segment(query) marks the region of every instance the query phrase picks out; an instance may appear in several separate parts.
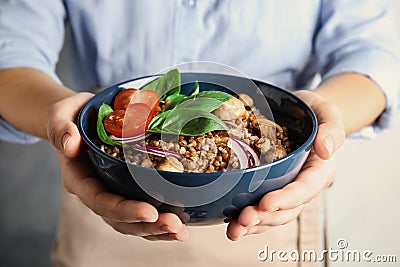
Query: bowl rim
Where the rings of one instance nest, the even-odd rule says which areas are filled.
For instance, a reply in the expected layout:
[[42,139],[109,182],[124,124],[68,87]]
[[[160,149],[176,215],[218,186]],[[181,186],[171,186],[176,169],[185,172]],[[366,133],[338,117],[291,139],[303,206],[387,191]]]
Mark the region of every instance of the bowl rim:
[[[87,135],[83,129],[82,117],[95,100],[95,98],[105,95],[110,91],[114,90],[124,84],[138,80],[155,77],[161,75],[158,74],[154,75],[150,75],[142,76],[126,80],[105,88],[104,90],[94,96],[83,106],[78,115],[77,126],[82,138],[86,145],[97,153],[116,163],[127,165],[133,165],[134,167],[146,169],[155,170],[160,173],[173,174],[176,176],[184,176],[191,175],[200,176],[221,175],[224,173],[236,173],[240,172],[244,173],[257,171],[261,169],[269,168],[282,162],[288,160],[303,151],[309,151],[311,148],[317,133],[318,123],[316,116],[310,106],[292,92],[260,80],[249,78],[258,88],[258,84],[263,84],[274,89],[290,95],[297,100],[297,102],[304,106],[305,110],[311,118],[312,124],[312,129],[311,133],[305,142],[299,147],[284,157],[275,161],[244,169],[234,170],[224,172],[202,173],[185,173],[164,171],[153,168],[143,167],[114,157],[101,150]],[[190,74],[194,75],[199,74],[207,74],[221,76],[232,77],[244,79],[244,77],[219,73],[193,72],[183,72],[179,74]]]

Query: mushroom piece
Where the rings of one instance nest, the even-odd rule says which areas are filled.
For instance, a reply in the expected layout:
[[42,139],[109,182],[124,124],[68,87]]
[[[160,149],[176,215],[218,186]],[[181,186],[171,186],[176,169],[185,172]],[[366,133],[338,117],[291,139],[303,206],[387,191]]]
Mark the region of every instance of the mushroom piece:
[[243,102],[245,106],[253,107],[254,103],[253,99],[248,95],[246,94],[239,94],[239,99]]
[[287,154],[287,153],[284,147],[279,145],[279,146],[276,147],[275,152],[275,160],[285,157]]
[[260,131],[263,137],[264,136],[268,138],[272,144],[275,144],[276,142],[276,128],[274,126],[267,124],[261,124],[260,127]]
[[267,163],[272,162],[281,158],[285,157],[287,154],[287,153],[284,147],[280,145],[277,146],[273,147],[272,147],[264,154],[263,155],[264,161]]
[[242,101],[234,97],[232,97],[225,102],[217,109],[214,112],[215,115],[222,120],[228,120],[226,121],[234,120],[241,117],[245,116],[246,110],[244,105]]
[[144,158],[141,163],[140,165],[143,167],[147,167],[148,168],[153,167],[152,161],[147,157],[148,158]]
[[181,162],[176,158],[171,156],[167,156],[163,162],[159,164],[159,165],[157,168],[158,170],[174,172],[183,172],[184,170],[184,168]]

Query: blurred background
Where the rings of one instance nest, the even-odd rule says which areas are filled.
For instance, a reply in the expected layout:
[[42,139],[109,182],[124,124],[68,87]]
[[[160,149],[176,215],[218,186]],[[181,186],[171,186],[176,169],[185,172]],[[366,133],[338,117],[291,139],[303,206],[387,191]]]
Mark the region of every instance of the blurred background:
[[[370,250],[376,255],[397,255],[397,263],[372,263],[367,266],[398,266],[400,259],[400,213],[397,205],[400,199],[398,192],[400,188],[400,164],[398,156],[400,149],[400,125],[381,133],[373,139],[348,139],[337,155],[338,168],[337,177],[334,184],[328,191],[329,246],[337,250],[337,240],[346,239],[349,249],[360,250]],[[31,145],[10,144],[0,141],[0,266],[14,267],[37,266],[45,267],[50,266],[49,253],[57,224],[60,204],[60,194],[62,186],[57,162],[52,147],[44,141]],[[73,88],[73,84],[68,67],[67,53],[64,48],[57,70],[64,83]],[[366,263],[356,263],[336,262],[333,266],[362,266]],[[396,1],[397,8],[400,12],[400,1]]]

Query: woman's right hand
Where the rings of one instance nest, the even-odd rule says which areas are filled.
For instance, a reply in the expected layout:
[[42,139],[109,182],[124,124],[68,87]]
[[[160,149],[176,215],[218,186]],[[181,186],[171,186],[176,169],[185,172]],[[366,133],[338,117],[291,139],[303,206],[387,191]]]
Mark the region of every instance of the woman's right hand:
[[94,95],[87,93],[79,93],[57,102],[51,106],[48,113],[47,128],[48,138],[55,148],[60,165],[61,173],[64,187],[69,192],[78,196],[81,201],[90,209],[95,213],[100,216],[112,227],[120,233],[143,237],[148,240],[178,240],[182,241],[188,239],[189,235],[188,229],[175,214],[169,213],[158,213],[155,207],[147,203],[127,199],[123,197],[109,192],[100,181],[96,178],[96,174],[89,161],[87,156],[81,148],[82,142],[81,136],[75,123],[78,114],[83,105]]

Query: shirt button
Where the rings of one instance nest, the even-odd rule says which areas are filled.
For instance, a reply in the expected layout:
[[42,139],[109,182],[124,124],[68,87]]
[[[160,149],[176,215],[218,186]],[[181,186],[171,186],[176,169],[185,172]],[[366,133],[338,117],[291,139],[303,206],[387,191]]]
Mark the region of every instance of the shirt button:
[[196,0],[184,0],[182,1],[183,5],[190,7],[194,7],[196,4]]

